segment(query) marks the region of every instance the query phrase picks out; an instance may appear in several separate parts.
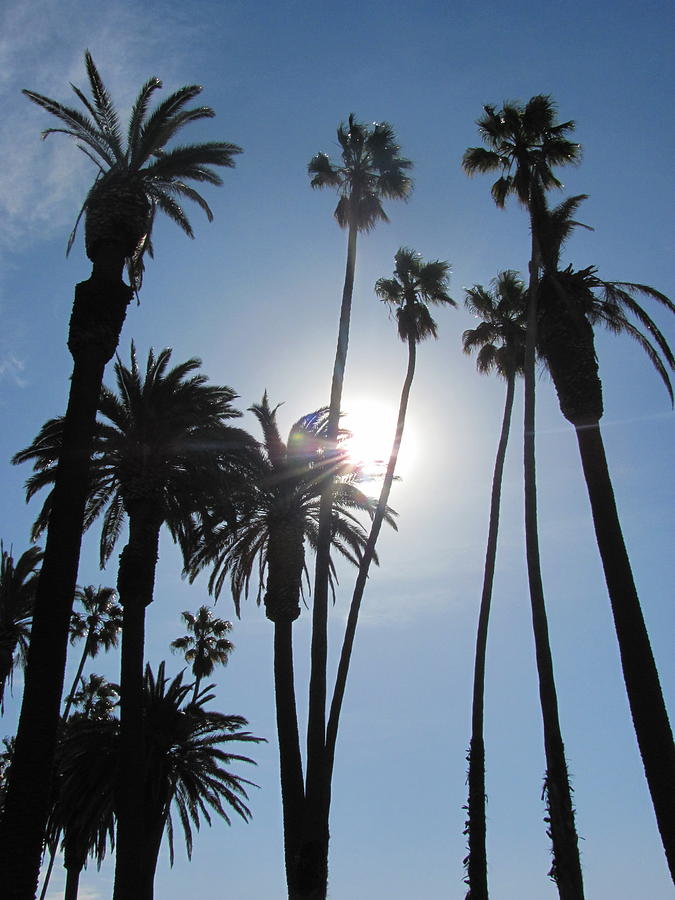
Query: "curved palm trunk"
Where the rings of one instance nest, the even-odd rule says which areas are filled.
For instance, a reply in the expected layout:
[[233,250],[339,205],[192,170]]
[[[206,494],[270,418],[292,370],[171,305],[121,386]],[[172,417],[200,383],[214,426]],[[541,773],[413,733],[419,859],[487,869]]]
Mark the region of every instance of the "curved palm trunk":
[[[321,497],[317,545],[312,627],[307,747],[306,799],[302,841],[299,853],[300,896],[313,900],[324,900],[327,888],[328,870],[327,866],[329,835],[327,823],[327,810],[329,802],[325,753],[328,598],[332,501],[332,480],[328,479]],[[353,223],[349,229],[347,259],[341,306],[338,339],[331,388],[331,395],[327,433],[329,453],[337,441],[342,393],[347,354],[356,257],[357,228]]]
[[584,475],[590,500],[595,531],[610,599],[628,699],[657,822],[671,874],[675,881],[675,746],[657,671],[622,532],[606,458],[599,421],[602,415],[602,390],[595,353],[592,327],[584,318],[574,323],[566,313],[564,290],[554,278],[557,303],[550,305],[542,336],[541,345],[554,382],[563,414],[575,427]]
[[488,900],[486,837],[486,809],[484,726],[484,705],[485,671],[488,630],[497,548],[502,481],[515,391],[515,372],[507,376],[507,389],[503,419],[493,475],[489,524],[483,583],[476,642],[472,710],[472,731],[468,759],[468,811],[466,829],[468,837],[467,876],[468,891],[466,896],[467,900]]
[[122,280],[123,249],[108,245],[97,254],[90,279],[77,285],[71,318],[68,345],[74,361],[68,405],[64,420],[63,444],[56,476],[44,557],[36,596],[21,715],[17,733],[16,748],[0,831],[0,866],[7,889],[7,900],[23,900],[35,896],[42,852],[67,652],[68,629],[76,582],[95,419],[104,368],[115,351],[132,291]]
[[600,426],[598,422],[575,427],[591,505],[594,525],[609,594],[630,708],[658,825],[671,874],[675,881],[675,747],[657,670],[624,542],[602,440]]
[[145,809],[142,799],[145,791],[144,714],[143,671],[145,619],[145,608],[152,600],[162,518],[148,502],[137,501],[128,504],[129,526],[129,540],[121,555],[118,577],[118,590],[123,609],[120,688],[120,747],[116,783],[117,841],[114,900],[150,900],[152,893],[152,879],[148,877],[143,849],[146,839]]
[[[408,366],[402,390],[399,406],[395,435],[382,487],[368,537],[360,564],[349,612],[336,678],[328,723],[326,743],[326,765],[327,789],[329,800],[340,714],[345,691],[353,646],[361,604],[370,567],[375,554],[376,543],[383,523],[392,486],[404,429],[410,392],[415,371],[416,359],[416,343],[412,335],[408,341]],[[330,811],[326,808],[326,818]]]
[[536,474],[535,457],[535,351],[537,336],[537,305],[541,256],[535,231],[534,216],[531,211],[532,247],[528,293],[528,315],[524,370],[525,390],[524,417],[524,455],[525,523],[527,564],[541,708],[542,712],[546,766],[545,790],[547,798],[549,829],[553,851],[553,865],[550,873],[556,883],[561,900],[583,900],[584,892],[571,792],[561,732],[541,573],[537,524]]

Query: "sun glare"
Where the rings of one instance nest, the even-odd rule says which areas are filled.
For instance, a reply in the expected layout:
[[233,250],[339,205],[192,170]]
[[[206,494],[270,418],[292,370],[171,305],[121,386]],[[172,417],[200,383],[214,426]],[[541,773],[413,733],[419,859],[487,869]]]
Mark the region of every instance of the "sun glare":
[[[344,443],[351,460],[361,466],[365,479],[362,486],[364,491],[373,496],[378,496],[391,451],[395,430],[398,409],[394,406],[390,407],[378,401],[365,397],[360,397],[343,402],[344,415],[340,425],[352,433]],[[405,478],[411,471],[414,454],[414,433],[407,422],[396,470],[396,477]]]

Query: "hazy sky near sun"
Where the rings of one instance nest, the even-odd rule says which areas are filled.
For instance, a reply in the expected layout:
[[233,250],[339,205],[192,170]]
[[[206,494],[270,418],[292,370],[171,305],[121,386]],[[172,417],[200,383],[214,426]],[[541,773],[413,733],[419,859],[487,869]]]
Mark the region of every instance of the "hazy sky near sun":
[[[565,260],[579,267],[596,264],[602,277],[651,284],[673,297],[673,6],[667,3],[429,2],[259,3],[86,2],[7,2],[0,14],[0,300],[1,516],[0,537],[19,554],[38,506],[25,507],[22,485],[29,472],[9,465],[11,455],[30,442],[42,423],[65,409],[70,363],[65,340],[74,284],[89,274],[81,233],[68,261],[65,244],[94,173],[88,160],[62,135],[38,140],[51,118],[20,95],[23,87],[75,104],[68,82],[86,87],[83,53],[88,47],[119,108],[126,111],[146,78],[158,74],[168,89],[199,82],[217,117],[185,131],[185,141],[227,140],[245,148],[222,188],[203,191],[216,216],[210,226],[199,209],[188,210],[197,238],[192,243],[170,222],[158,222],[139,306],[130,306],[119,349],[125,360],[133,337],[142,359],[150,346],[174,348],[174,362],[198,355],[209,378],[237,390],[242,411],[268,391],[284,432],[301,416],[328,401],[347,241],[332,217],[335,195],[310,191],[305,164],[318,150],[337,155],[336,126],[352,112],[364,122],[389,120],[414,168],[415,192],[408,203],[386,203],[391,222],[360,238],[344,408],[371,400],[394,416],[407,360],[393,322],[372,291],[377,278],[390,275],[400,245],[452,263],[451,293],[460,308],[438,312],[439,340],[420,347],[409,421],[411,461],[392,495],[400,532],[382,535],[381,569],[371,576],[356,645],[336,763],[330,871],[330,900],[463,897],[465,775],[473,651],[492,473],[505,387],[497,379],[480,377],[460,348],[461,332],[475,324],[463,309],[463,288],[488,281],[505,268],[526,272],[529,240],[525,214],[513,204],[499,212],[490,199],[490,177],[466,178],[459,166],[464,149],[480,143],[475,124],[485,104],[551,93],[563,120],[574,119],[584,154],[581,166],[561,173],[566,194],[589,193],[578,218],[595,228],[570,239]],[[538,381],[538,462],[542,558],[563,729],[574,785],[588,897],[665,900],[672,895],[623,691],[615,640],[572,429],[560,415],[552,385],[544,374]],[[486,698],[489,856],[493,900],[554,898],[540,792],[544,766],[524,561],[519,401],[505,477]],[[627,542],[670,709],[675,710],[673,653],[673,417],[668,398],[646,358],[630,340],[601,334],[597,348],[605,390],[604,436]],[[172,900],[190,894],[251,900],[283,897],[281,825],[272,695],[271,628],[251,597],[233,631],[236,653],[217,677],[217,708],[244,715],[269,744],[254,750],[253,822],[201,829],[190,865],[179,846],[173,871],[163,856],[157,875],[157,897]],[[179,613],[207,601],[205,578],[190,586],[181,580],[178,554],[163,536],[154,604],[148,610],[148,659],[180,670],[167,645],[181,632]],[[98,572],[96,526],[84,543],[79,583],[115,584],[115,562]],[[354,576],[344,569],[331,621],[334,663]],[[296,628],[298,695],[306,696],[308,612]],[[111,868],[86,873],[81,895],[94,900],[111,895]],[[92,668],[115,679],[118,663],[111,653]],[[0,736],[13,733],[17,702],[8,705]],[[673,318],[654,311],[672,344]],[[223,594],[215,612],[232,618],[230,598]],[[52,900],[63,890],[62,870],[54,875]]]

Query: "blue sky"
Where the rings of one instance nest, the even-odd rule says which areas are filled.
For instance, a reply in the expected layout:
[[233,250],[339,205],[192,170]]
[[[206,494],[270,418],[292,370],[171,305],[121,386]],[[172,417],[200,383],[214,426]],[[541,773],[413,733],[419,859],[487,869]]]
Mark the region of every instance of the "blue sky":
[[[387,204],[391,221],[360,241],[344,407],[370,399],[395,411],[406,355],[372,285],[390,272],[401,244],[452,263],[451,295],[462,302],[464,287],[489,282],[502,268],[526,269],[529,239],[522,209],[496,210],[489,196],[489,178],[467,179],[459,167],[463,150],[479,142],[475,124],[484,104],[551,93],[563,119],[575,118],[585,157],[580,167],[562,173],[566,193],[589,193],[579,218],[595,228],[571,239],[566,258],[578,267],[595,264],[603,277],[648,283],[675,297],[673,265],[672,64],[673,10],[670,3],[454,3],[348,2],[331,6],[305,2],[99,4],[68,0],[7,4],[0,18],[0,154],[0,404],[7,424],[0,435],[1,538],[21,553],[37,506],[25,507],[22,486],[28,472],[9,466],[11,455],[29,442],[45,419],[64,410],[70,369],[65,339],[74,283],[89,275],[81,237],[67,261],[65,243],[93,173],[86,159],[64,138],[38,139],[49,117],[19,95],[25,87],[71,103],[68,81],[84,86],[83,50],[88,47],[120,107],[125,110],[147,77],[159,74],[168,89],[198,81],[217,117],[192,129],[191,140],[230,140],[245,148],[222,188],[207,190],[216,222],[191,211],[197,241],[188,241],[172,223],[159,223],[139,306],[130,306],[119,349],[173,346],[175,362],[197,355],[210,379],[236,388],[243,411],[268,388],[284,428],[328,399],[344,265],[345,238],[333,221],[334,195],[309,190],[305,167],[314,152],[336,153],[335,127],[353,111],[363,121],[389,120],[414,167],[415,191],[408,204]],[[330,873],[331,900],[462,897],[463,827],[472,661],[492,470],[505,388],[495,379],[481,378],[460,350],[461,333],[473,320],[461,309],[438,312],[439,341],[421,347],[408,427],[415,457],[392,495],[401,530],[381,538],[382,568],[371,577],[356,646],[336,763]],[[572,429],[560,415],[552,386],[544,374],[538,381],[538,450],[542,560],[564,735],[573,777],[588,897],[627,900],[672,896],[625,700],[614,635]],[[488,667],[487,712],[489,872],[494,900],[554,898],[540,796],[544,762],[525,574],[518,404],[506,476]],[[627,339],[601,334],[597,342],[605,397],[604,437],[627,542],[666,696],[673,711],[673,416],[666,393],[640,350]],[[237,651],[217,679],[219,709],[244,715],[269,744],[257,749],[252,822],[201,830],[190,865],[179,848],[173,871],[164,857],[157,874],[157,896],[171,900],[193,893],[258,900],[283,896],[281,825],[272,697],[271,628],[251,598],[233,630]],[[163,537],[155,600],[148,615],[148,659],[180,669],[167,644],[181,632],[179,613],[207,601],[205,580],[186,586],[175,549]],[[79,582],[115,584],[114,566],[98,573],[95,529],[85,540]],[[354,575],[344,570],[330,629],[335,658]],[[306,693],[307,612],[297,624],[298,693]],[[110,896],[111,870],[82,879],[86,900]],[[18,674],[0,735],[12,733],[22,683]],[[117,661],[111,656],[95,666],[114,679]],[[667,335],[675,340],[672,318],[654,313]],[[225,595],[215,608],[222,617],[235,615]],[[54,876],[52,900],[63,890],[62,873]]]

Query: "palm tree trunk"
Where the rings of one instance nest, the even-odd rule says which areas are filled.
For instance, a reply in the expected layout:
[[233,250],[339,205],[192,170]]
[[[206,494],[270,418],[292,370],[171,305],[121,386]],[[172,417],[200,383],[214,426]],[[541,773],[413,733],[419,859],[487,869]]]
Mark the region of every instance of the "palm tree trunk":
[[66,868],[66,882],[64,896],[64,900],[77,900],[79,885],[79,880],[81,872],[81,868],[72,867]]
[[145,619],[145,607],[152,601],[160,531],[162,520],[151,505],[143,501],[128,504],[129,526],[129,540],[121,555],[118,577],[118,590],[123,609],[120,690],[120,751],[116,784],[117,842],[114,900],[152,900],[152,880],[147,877],[143,848],[146,838],[144,803],[145,779],[143,676]]
[[276,717],[279,746],[280,775],[283,815],[285,865],[289,899],[295,900],[298,889],[296,867],[303,820],[304,790],[293,672],[292,621],[282,619],[274,622],[274,668]]
[[95,419],[104,367],[115,351],[132,291],[121,279],[124,261],[119,247],[107,246],[97,256],[90,279],[77,285],[68,342],[74,362],[68,406],[64,421],[62,449],[56,476],[44,557],[35,602],[23,700],[10,779],[0,830],[0,866],[7,888],[7,900],[23,900],[35,896],[45,830],[67,652],[68,630],[76,582]]
[[[311,645],[311,663],[307,736],[307,764],[305,813],[299,858],[303,895],[310,900],[325,900],[328,873],[327,866],[329,835],[327,824],[327,806],[328,802],[325,752],[328,601],[332,502],[332,479],[328,479],[322,491],[317,542]],[[349,229],[347,260],[341,307],[338,338],[331,389],[331,395],[327,433],[329,454],[337,442],[344,376],[349,338],[349,330],[356,258],[357,230],[353,223]]]
[[531,210],[532,249],[528,293],[528,315],[524,370],[525,390],[524,415],[524,471],[526,548],[528,575],[544,736],[546,763],[545,785],[548,808],[549,829],[553,850],[553,863],[551,874],[556,883],[561,900],[583,900],[584,892],[571,794],[558,713],[558,708],[541,573],[538,536],[537,515],[535,449],[535,351],[537,335],[537,300],[541,257],[535,227],[534,216]]
[[515,370],[507,376],[507,389],[503,419],[493,475],[489,524],[483,583],[476,642],[472,710],[472,733],[469,752],[468,784],[469,788],[466,832],[468,836],[467,881],[468,887],[467,900],[488,900],[486,837],[486,809],[484,727],[484,706],[485,672],[488,630],[497,548],[502,481],[515,391]]
[[599,421],[575,426],[584,474],[591,504],[594,525],[609,594],[630,708],[658,825],[671,874],[675,881],[675,745],[652,651],[623,537],[603,444]]

